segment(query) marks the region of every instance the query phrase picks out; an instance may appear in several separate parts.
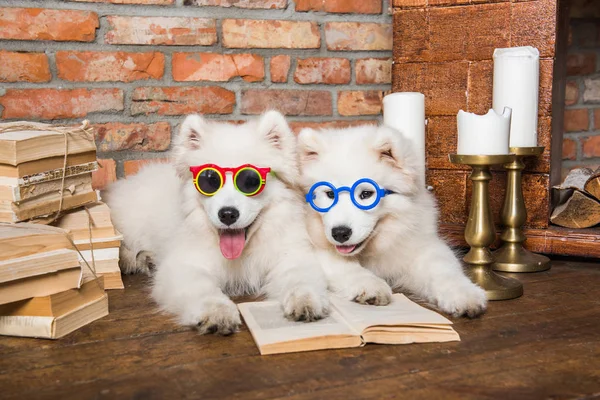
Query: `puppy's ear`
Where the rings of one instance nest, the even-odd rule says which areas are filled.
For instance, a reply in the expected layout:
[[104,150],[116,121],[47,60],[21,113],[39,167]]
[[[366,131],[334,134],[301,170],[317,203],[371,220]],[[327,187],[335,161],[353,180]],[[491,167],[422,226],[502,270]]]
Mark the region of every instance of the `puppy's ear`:
[[175,145],[182,146],[190,150],[194,150],[200,148],[203,134],[205,132],[207,123],[204,118],[197,114],[193,114],[186,117],[181,126]]
[[264,140],[272,149],[270,167],[279,180],[291,187],[295,186],[298,179],[298,171],[296,161],[295,137],[284,116],[276,111],[272,110],[266,112],[260,116],[257,126],[257,132],[261,140]]
[[292,132],[283,115],[276,111],[272,110],[264,113],[261,116],[258,123],[258,133],[273,147],[278,150],[287,150],[293,147],[294,137]]
[[298,153],[301,163],[313,161],[318,159],[319,153],[322,148],[321,143],[321,139],[318,132],[310,128],[305,128],[300,131],[298,138]]
[[394,184],[396,192],[408,194],[416,194],[419,190],[419,171],[420,171],[417,158],[411,142],[403,136],[401,132],[386,126],[380,126],[377,131],[373,146],[373,150],[376,152],[380,162],[388,165],[398,170],[398,181]]

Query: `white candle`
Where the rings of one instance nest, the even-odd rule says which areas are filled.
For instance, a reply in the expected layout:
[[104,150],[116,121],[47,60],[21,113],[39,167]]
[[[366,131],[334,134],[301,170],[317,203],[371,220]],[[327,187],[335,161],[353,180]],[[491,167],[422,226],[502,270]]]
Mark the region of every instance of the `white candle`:
[[539,80],[539,50],[530,46],[518,47],[494,50],[493,97],[493,109],[499,113],[506,107],[510,107],[512,111],[512,117],[510,139],[510,147],[537,147],[538,102]]
[[501,115],[490,109],[487,114],[481,115],[465,112],[461,109],[457,115],[458,131],[458,140],[457,153],[463,155],[488,155],[509,154],[509,134],[511,119],[511,109],[506,107]]
[[387,95],[383,98],[383,116],[384,124],[399,131],[412,142],[414,150],[417,154],[421,171],[420,171],[423,182],[425,175],[425,98],[422,93],[414,92],[398,92]]

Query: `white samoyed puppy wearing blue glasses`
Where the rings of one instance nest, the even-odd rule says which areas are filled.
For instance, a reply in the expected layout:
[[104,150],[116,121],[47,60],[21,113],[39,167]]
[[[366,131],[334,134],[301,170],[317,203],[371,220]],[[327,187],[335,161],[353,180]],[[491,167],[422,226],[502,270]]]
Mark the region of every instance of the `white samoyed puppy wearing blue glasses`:
[[308,209],[307,223],[312,242],[318,249],[322,266],[328,278],[330,289],[342,297],[364,304],[385,305],[391,301],[392,289],[408,292],[425,300],[444,312],[456,316],[474,317],[484,312],[487,304],[485,292],[469,280],[455,254],[439,237],[437,231],[437,211],[434,197],[427,191],[420,177],[421,168],[408,140],[399,132],[386,126],[365,126],[344,129],[302,130],[298,138],[298,154],[301,173],[300,181]]
[[237,308],[229,296],[263,293],[282,304],[284,315],[293,320],[311,321],[327,316],[329,302],[326,281],[313,250],[305,227],[303,202],[295,187],[298,174],[295,137],[282,115],[274,111],[269,111],[256,119],[237,125],[208,120],[198,115],[190,115],[183,121],[178,135],[174,138],[170,163],[150,165],[132,177],[117,182],[105,193],[115,225],[124,235],[121,258],[123,272],[147,271],[148,254],[155,265],[152,284],[152,296],[163,310],[173,314],[181,324],[195,326],[201,333],[232,334],[241,322]]

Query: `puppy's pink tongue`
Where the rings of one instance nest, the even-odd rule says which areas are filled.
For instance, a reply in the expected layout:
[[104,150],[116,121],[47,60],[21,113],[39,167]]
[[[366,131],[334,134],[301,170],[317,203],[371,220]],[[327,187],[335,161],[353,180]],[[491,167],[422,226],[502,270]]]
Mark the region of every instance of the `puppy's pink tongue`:
[[220,249],[224,257],[228,259],[236,259],[241,255],[245,245],[245,230],[226,230],[220,232]]
[[356,247],[356,245],[344,246],[339,245],[335,247],[338,251],[339,252],[345,254],[351,253]]

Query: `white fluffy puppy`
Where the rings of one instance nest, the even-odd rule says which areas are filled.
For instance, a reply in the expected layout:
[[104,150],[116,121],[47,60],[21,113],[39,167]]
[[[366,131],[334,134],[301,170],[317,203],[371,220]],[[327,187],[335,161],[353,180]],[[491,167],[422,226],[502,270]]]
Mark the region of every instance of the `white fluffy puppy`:
[[[305,129],[300,133],[298,150],[301,172],[301,183],[306,195],[321,211],[310,210],[308,218],[309,233],[313,242],[320,250],[320,255],[331,289],[348,299],[363,303],[382,305],[389,304],[392,288],[406,290],[430,302],[446,313],[474,317],[486,310],[486,293],[466,277],[456,256],[437,234],[437,211],[434,198],[425,188],[419,177],[420,167],[408,141],[399,132],[384,126],[370,126],[337,130],[333,129],[319,131]],[[337,191],[341,186],[350,189],[361,178],[371,178],[380,188],[380,193],[368,182],[359,183],[353,192],[355,203],[351,198],[351,190]],[[332,186],[322,185],[309,194],[311,187],[321,181],[329,182]],[[371,209],[362,209],[375,203],[378,197],[380,202]]]
[[[163,309],[176,315],[181,324],[197,326],[201,333],[231,334],[241,321],[236,306],[228,296],[263,292],[282,303],[285,315],[294,320],[315,320],[327,315],[328,303],[326,281],[310,243],[304,223],[303,200],[292,187],[298,176],[294,136],[282,115],[271,110],[256,120],[240,125],[211,122],[197,115],[188,116],[182,124],[179,134],[174,140],[171,163],[144,168],[139,174],[113,185],[106,196],[117,228],[123,233],[125,240],[123,256],[124,269],[129,271],[143,268],[139,254],[151,254],[156,267],[153,277],[152,296]],[[200,174],[197,188],[190,167],[211,164],[219,168],[235,168],[249,164],[259,168],[271,168],[271,173],[262,170],[262,178],[251,170],[234,174],[229,170],[220,175],[213,169]],[[262,189],[257,195],[244,195],[242,191],[253,192],[258,186]],[[208,191],[217,190],[209,195],[201,194],[199,188]]]

